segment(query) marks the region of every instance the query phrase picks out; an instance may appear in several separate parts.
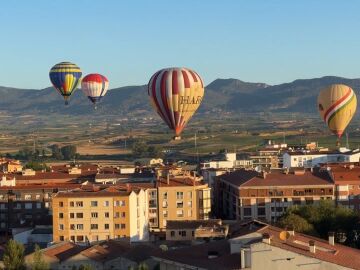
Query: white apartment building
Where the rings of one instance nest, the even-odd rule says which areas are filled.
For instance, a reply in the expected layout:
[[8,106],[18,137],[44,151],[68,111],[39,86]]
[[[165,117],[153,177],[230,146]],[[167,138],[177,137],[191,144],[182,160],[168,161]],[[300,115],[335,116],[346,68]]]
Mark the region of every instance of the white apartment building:
[[283,168],[288,168],[299,167],[310,168],[318,165],[322,163],[347,162],[360,162],[360,150],[358,149],[354,150],[350,150],[345,148],[341,148],[337,151],[316,151],[316,152],[304,150],[305,151],[300,151],[288,152],[284,153],[283,158]]

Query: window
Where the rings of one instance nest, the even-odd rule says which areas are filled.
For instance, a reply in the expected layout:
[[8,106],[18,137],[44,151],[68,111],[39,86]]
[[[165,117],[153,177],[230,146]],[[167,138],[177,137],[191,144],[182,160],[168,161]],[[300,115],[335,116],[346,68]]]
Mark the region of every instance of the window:
[[124,218],[126,217],[126,213],[125,212],[121,212],[121,217]]
[[83,207],[83,202],[81,201],[77,201],[76,203],[76,207]]
[[75,236],[70,236],[71,241],[74,242],[75,242]]
[[59,213],[59,219],[63,219],[64,216],[63,213]]
[[105,214],[104,212],[105,218],[109,218],[110,217],[109,212],[105,212]]
[[0,194],[0,200],[4,200],[4,195],[2,194]]
[[70,224],[70,230],[75,230],[75,225],[74,224]]
[[78,236],[76,236],[76,241],[79,242],[83,242],[84,241],[84,237],[80,235]]
[[59,240],[62,241],[64,241],[64,236],[59,236]]
[[265,216],[265,208],[258,208],[258,216]]
[[76,218],[83,218],[83,213],[76,213]]
[[37,209],[41,209],[41,203],[36,203],[36,207]]
[[115,229],[120,229],[120,224],[115,224]]
[[176,194],[176,198],[179,199],[183,199],[183,192],[177,192]]
[[50,203],[49,202],[45,202],[45,205],[44,203],[45,208],[49,208],[50,207]]
[[91,229],[93,230],[97,230],[98,228],[98,224],[91,224]]
[[115,212],[114,214],[114,218],[119,218],[120,216],[120,212]]
[[96,201],[91,201],[91,207],[97,207],[98,206],[98,202]]
[[178,202],[176,204],[178,209],[179,208],[183,208],[183,201]]
[[163,200],[162,205],[163,208],[167,208],[168,204],[166,200]]
[[27,200],[31,200],[32,197],[31,194],[25,194],[24,199]]
[[21,209],[21,203],[16,203],[15,205],[15,209]]
[[92,212],[91,214],[91,218],[98,218],[98,213],[96,212]]
[[[74,207],[74,203],[72,200],[70,203],[70,207]],[[61,204],[60,207],[63,207],[63,202],[58,203]]]
[[70,213],[70,217],[71,219],[75,217],[75,214],[74,213]]
[[163,195],[163,199],[167,200],[168,196],[167,192],[164,192]]
[[32,203],[25,203],[25,209],[32,209]]
[[171,231],[171,233],[170,231],[171,237],[175,237],[175,231]]
[[76,227],[77,230],[83,230],[83,224],[77,224]]
[[121,229],[125,229],[126,227],[126,225],[125,224],[121,224]]
[[40,200],[41,197],[40,194],[36,194],[35,197],[36,200]]
[[188,206],[191,207],[192,207],[192,201],[188,201]]
[[109,224],[104,224],[104,229],[107,229],[105,230],[109,229]]
[[104,207],[109,207],[109,201],[104,201]]
[[163,212],[163,217],[166,218],[168,217],[168,212],[169,211],[165,210]]
[[247,208],[243,208],[244,216],[251,216],[252,214],[252,209],[248,207]]
[[59,230],[64,230],[64,225],[63,224],[59,224]]
[[176,211],[177,217],[183,217],[183,210],[178,210]]

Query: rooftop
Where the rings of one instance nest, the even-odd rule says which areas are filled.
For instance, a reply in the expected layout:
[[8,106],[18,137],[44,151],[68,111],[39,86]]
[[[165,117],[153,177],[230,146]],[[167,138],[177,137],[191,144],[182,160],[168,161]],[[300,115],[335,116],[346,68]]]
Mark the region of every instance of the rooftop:
[[223,175],[219,176],[220,179],[231,184],[241,187],[255,187],[278,186],[282,186],[321,185],[333,185],[332,181],[329,175],[326,170],[319,171],[315,172],[305,171],[302,173],[292,172],[294,173],[273,172],[262,174],[257,172],[253,170],[246,170],[242,169]]

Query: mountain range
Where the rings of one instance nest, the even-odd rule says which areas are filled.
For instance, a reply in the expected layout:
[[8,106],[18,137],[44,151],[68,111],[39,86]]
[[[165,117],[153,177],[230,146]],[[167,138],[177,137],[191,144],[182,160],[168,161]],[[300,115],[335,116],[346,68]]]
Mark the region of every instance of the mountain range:
[[[332,76],[310,79],[300,79],[289,83],[285,83],[277,85],[268,85],[264,83],[254,83],[246,82],[236,79],[217,79],[206,86],[204,99],[200,107],[199,112],[217,111],[236,112],[304,112],[315,113],[317,109],[316,104],[317,96],[320,89],[334,83],[340,83],[348,85],[353,88],[356,94],[360,95],[360,79],[350,79]],[[65,107],[61,96],[51,87],[40,90],[30,89],[21,89],[5,87],[0,87],[0,111],[11,114],[36,114],[57,113],[81,115],[93,112],[93,109],[90,102],[82,93],[79,89],[75,91],[71,97],[69,105]],[[148,116],[154,113],[150,105],[147,95],[147,87],[143,85],[141,86],[130,86],[112,89],[107,94],[103,99],[100,105],[102,113],[112,115],[120,114],[125,115],[136,113],[144,113]]]

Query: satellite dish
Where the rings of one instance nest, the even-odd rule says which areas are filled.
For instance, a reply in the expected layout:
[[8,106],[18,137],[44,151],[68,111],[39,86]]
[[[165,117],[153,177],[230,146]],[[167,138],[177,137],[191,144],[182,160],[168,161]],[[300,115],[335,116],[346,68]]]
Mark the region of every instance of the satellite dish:
[[290,233],[286,231],[281,231],[279,234],[279,236],[280,240],[285,241],[290,237]]

